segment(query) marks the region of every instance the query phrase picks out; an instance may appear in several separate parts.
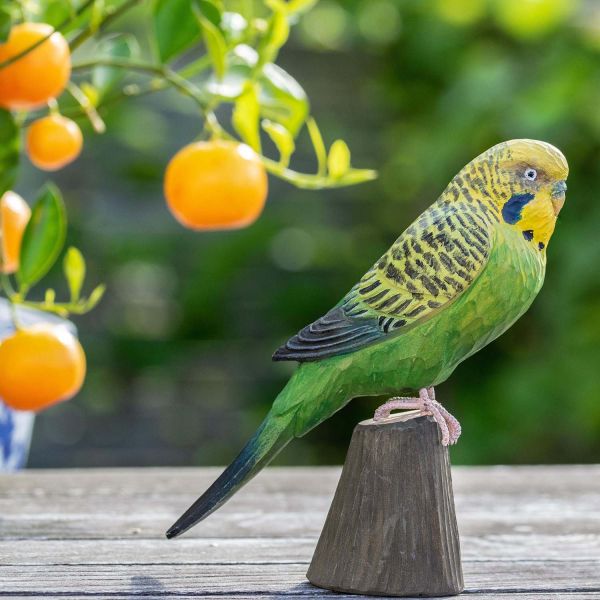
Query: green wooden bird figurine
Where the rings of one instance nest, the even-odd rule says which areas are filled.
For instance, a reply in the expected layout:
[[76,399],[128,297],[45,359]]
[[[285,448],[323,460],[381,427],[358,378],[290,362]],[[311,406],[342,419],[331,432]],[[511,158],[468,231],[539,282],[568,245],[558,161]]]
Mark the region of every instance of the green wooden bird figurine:
[[419,390],[417,398],[395,397],[377,410],[374,419],[385,418],[393,408],[416,409],[434,418],[440,427],[442,444],[455,444],[461,432],[459,422],[436,401],[432,387],[446,380],[459,364],[507,330],[530,306],[543,284],[546,262],[546,249],[565,199],[568,165],[562,153],[546,142],[523,139],[499,143],[470,162],[454,177],[440,197],[403,232],[392,246],[333,309],[295,335],[276,351],[272,359],[297,361],[301,364],[274,402],[269,414],[236,459],[166,533],[169,538],[179,535],[213,512],[272,460],[291,439],[304,435],[354,398]]

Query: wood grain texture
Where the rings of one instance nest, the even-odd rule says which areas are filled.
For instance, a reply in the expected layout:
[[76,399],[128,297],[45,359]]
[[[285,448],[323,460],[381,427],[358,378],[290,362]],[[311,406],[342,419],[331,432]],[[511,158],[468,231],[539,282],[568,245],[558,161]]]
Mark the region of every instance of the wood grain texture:
[[355,427],[342,473],[334,498],[307,574],[308,581],[319,587],[344,592],[394,596],[445,596],[459,594],[464,588],[448,451],[440,442],[439,428],[433,420],[406,413],[381,422],[365,421]]
[[[207,595],[266,594],[276,595],[297,594],[315,596],[328,595],[326,591],[311,585],[305,579],[306,563],[196,563],[138,564],[114,564],[102,565],[70,564],[49,566],[0,566],[1,596],[28,593],[32,595],[78,595],[85,591],[87,595],[109,596],[118,594],[137,593],[143,591],[176,595],[185,594]],[[470,580],[467,590],[468,595],[489,593],[504,594],[527,592],[549,593],[557,591],[595,591],[600,598],[600,588],[584,582],[598,567],[598,561],[564,561],[559,565],[522,561],[518,566],[512,562],[484,561],[465,564],[465,573]]]
[[[215,477],[221,469],[120,469],[27,471],[0,477],[0,598],[163,598],[358,598],[326,592],[310,585],[304,577],[340,475],[339,467],[325,468],[268,468],[220,511],[181,539],[168,541],[163,538],[166,527]],[[466,592],[478,600],[600,600],[600,466],[550,466],[546,467],[454,467],[452,473],[463,558]]]

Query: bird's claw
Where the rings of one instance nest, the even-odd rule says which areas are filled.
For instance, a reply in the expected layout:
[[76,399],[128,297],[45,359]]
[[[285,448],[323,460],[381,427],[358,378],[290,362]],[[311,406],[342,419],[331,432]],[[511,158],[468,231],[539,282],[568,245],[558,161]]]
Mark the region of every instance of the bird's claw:
[[439,426],[442,438],[441,443],[445,446],[456,444],[461,434],[461,426],[458,420],[435,399],[435,392],[433,387],[420,389],[418,398],[406,397],[394,397],[376,409],[373,420],[378,421],[388,418],[392,410],[419,410],[421,415],[431,416]]

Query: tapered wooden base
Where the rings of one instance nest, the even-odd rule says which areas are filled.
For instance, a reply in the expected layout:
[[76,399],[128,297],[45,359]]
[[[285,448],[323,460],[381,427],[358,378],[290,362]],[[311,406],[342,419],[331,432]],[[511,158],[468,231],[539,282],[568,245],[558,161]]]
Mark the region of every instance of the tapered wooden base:
[[464,589],[458,532],[454,506],[448,449],[441,445],[438,427],[429,417],[419,417],[413,412],[391,417],[382,422],[364,421],[355,428],[339,483],[307,575],[308,580],[316,586],[342,592],[394,596],[442,596],[458,594]]

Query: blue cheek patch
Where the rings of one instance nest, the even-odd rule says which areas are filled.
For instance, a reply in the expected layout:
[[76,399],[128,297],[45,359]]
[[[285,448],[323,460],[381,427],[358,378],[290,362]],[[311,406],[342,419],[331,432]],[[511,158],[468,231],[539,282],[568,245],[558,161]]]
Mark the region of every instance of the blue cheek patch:
[[524,193],[522,194],[515,194],[502,206],[502,216],[505,222],[509,224],[516,224],[521,218],[521,213],[524,206],[535,198],[534,194],[528,193]]

